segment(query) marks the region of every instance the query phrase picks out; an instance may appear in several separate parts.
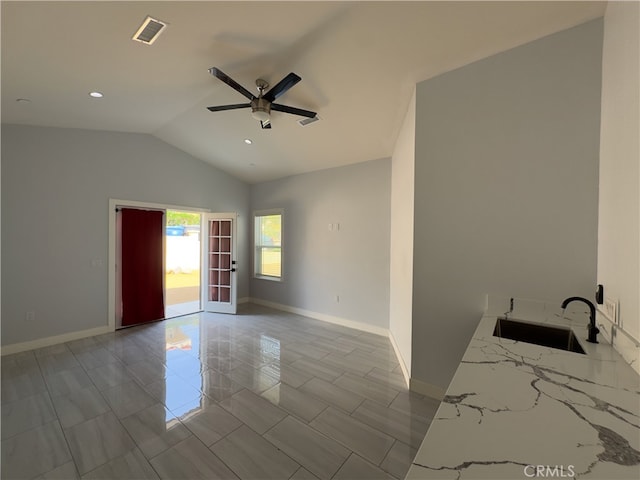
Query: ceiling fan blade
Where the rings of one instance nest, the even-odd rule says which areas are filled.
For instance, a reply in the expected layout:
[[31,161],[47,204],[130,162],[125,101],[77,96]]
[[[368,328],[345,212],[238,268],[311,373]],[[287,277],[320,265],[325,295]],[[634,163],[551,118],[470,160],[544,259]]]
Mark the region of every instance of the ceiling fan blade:
[[310,118],[313,118],[317,116],[316,112],[306,110],[288,106],[277,104],[271,103],[271,110],[298,115]]
[[279,97],[296,84],[301,80],[301,77],[292,72],[291,72],[267,92],[263,97],[269,101],[272,102]]
[[233,104],[229,105],[213,106],[207,107],[207,109],[213,112],[220,111],[237,109],[246,108],[250,107],[252,105],[249,103],[244,103],[242,104]]
[[215,67],[208,69],[211,74],[231,87],[237,91],[250,100],[252,100],[256,97],[249,91],[243,87],[223,72]]
[[260,121],[261,128],[264,129],[270,129],[272,128],[271,124],[269,120],[265,121]]

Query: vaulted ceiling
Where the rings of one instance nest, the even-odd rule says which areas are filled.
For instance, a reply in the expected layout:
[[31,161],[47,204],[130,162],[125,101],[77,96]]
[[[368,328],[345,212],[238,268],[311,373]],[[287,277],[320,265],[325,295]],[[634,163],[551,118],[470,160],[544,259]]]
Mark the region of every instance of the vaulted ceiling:
[[[158,2],[95,1],[45,2],[2,1],[2,121],[6,123],[148,133],[247,182],[253,183],[341,165],[389,157],[416,83],[476,60],[604,15],[605,2],[501,2],[310,2],[306,1]],[[255,79],[262,78],[274,84],[291,71],[301,76],[303,80],[278,99],[280,103],[318,112],[321,120],[303,127],[298,124],[300,117],[273,111],[271,130],[262,130],[248,109],[209,113],[206,106],[246,102],[244,97],[208,73],[210,67],[216,66],[246,88],[255,92]],[[147,15],[169,24],[152,46],[130,39]],[[102,99],[90,98],[89,91],[103,91]]]

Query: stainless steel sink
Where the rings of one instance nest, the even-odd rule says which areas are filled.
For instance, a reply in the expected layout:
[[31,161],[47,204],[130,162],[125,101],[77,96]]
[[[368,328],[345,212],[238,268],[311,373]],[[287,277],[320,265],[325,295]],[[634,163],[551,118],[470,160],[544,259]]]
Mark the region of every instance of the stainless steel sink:
[[542,325],[512,320],[505,318],[498,318],[496,324],[493,335],[499,337],[563,350],[583,354],[585,354],[576,337],[571,330],[559,327]]

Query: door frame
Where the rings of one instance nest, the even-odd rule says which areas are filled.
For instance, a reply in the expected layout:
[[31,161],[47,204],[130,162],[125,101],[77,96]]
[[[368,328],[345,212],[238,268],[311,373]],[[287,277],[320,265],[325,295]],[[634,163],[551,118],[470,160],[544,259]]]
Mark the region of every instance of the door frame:
[[203,208],[157,203],[146,202],[109,198],[108,223],[108,263],[107,267],[108,273],[108,306],[107,311],[108,319],[108,327],[110,331],[115,331],[117,327],[116,322],[116,290],[117,286],[116,263],[116,208],[135,208],[161,210],[178,210],[187,212],[202,213],[211,213],[210,209]]

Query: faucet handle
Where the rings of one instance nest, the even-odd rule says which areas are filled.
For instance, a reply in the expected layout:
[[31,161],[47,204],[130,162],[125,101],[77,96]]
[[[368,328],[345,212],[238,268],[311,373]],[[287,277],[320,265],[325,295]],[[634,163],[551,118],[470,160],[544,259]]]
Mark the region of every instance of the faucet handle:
[[513,312],[514,306],[514,299],[512,296],[510,299],[510,306],[508,311],[504,313],[505,318],[508,318],[511,313]]

